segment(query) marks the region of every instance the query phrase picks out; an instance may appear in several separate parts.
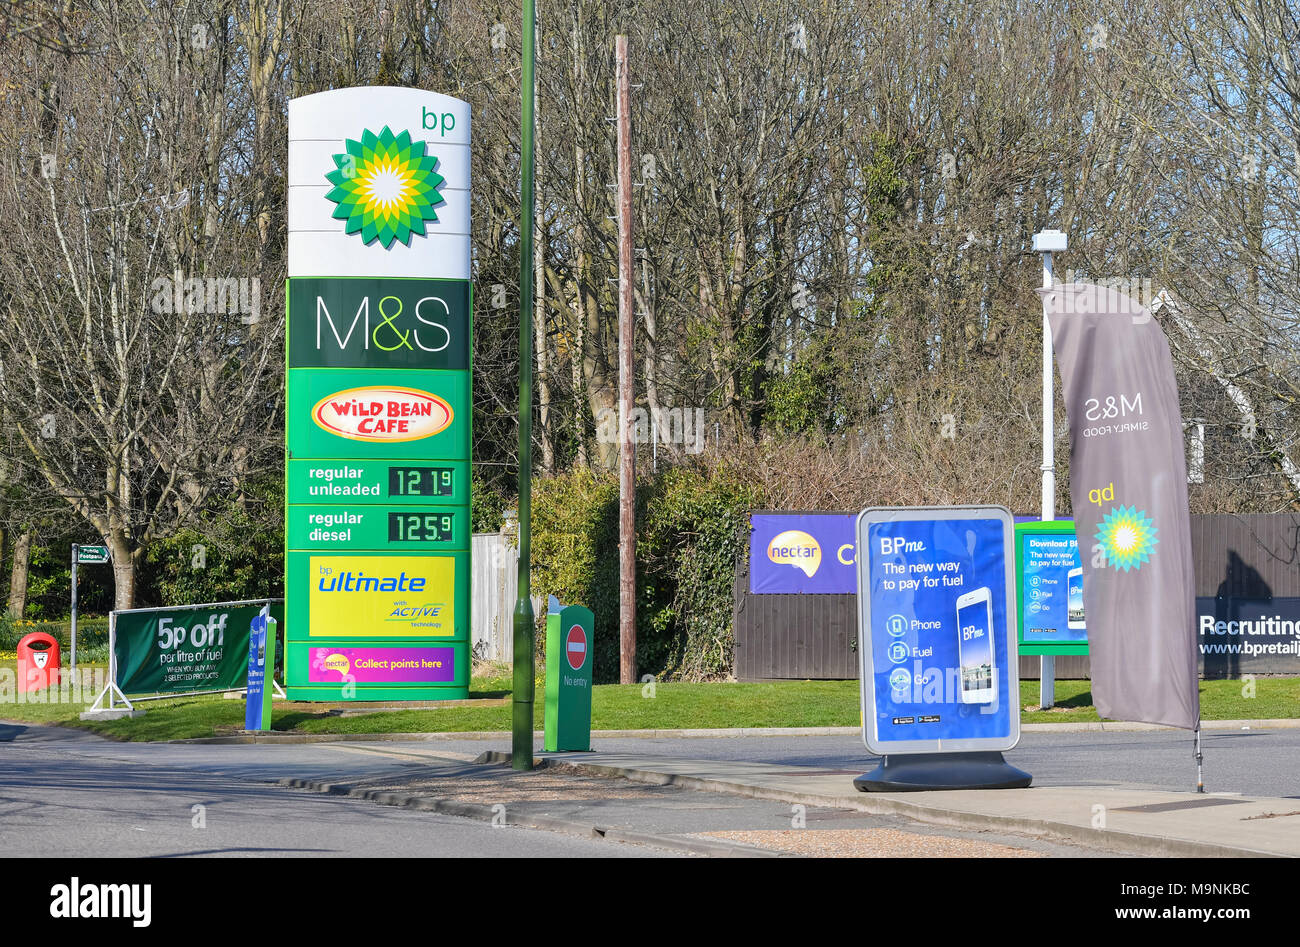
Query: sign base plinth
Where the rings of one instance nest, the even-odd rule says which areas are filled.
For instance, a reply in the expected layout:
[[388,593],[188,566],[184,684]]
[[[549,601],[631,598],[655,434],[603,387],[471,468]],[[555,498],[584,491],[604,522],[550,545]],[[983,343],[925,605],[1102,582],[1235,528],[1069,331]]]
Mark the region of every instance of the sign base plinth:
[[101,721],[129,718],[136,718],[144,716],[147,711],[140,709],[105,709],[101,710],[81,712],[79,719],[86,721],[96,720]]
[[852,780],[856,789],[865,792],[900,792],[975,789],[1005,789],[1030,787],[1032,776],[1006,763],[1002,753],[985,751],[924,754],[895,754],[884,756],[876,769]]

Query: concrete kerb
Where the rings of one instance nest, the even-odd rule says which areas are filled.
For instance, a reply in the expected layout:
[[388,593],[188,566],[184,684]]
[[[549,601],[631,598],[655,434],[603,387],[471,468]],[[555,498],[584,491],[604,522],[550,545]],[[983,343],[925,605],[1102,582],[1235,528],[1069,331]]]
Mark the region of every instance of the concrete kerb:
[[499,814],[489,806],[384,790],[368,790],[348,785],[289,777],[278,780],[279,786],[365,800],[378,804],[432,812],[492,823],[549,831],[609,841],[650,846],[690,854],[717,857],[795,857],[788,854],[721,840],[690,839],[641,833],[541,815],[516,815],[507,810]]
[[[604,763],[591,763],[540,757],[534,760],[537,766],[563,770],[582,775],[615,776],[643,784],[662,785],[828,808],[848,809],[874,815],[899,815],[919,822],[980,831],[994,830],[1062,840],[1108,850],[1121,849],[1133,854],[1156,857],[1277,857],[1274,853],[1221,845],[1078,826],[1046,819],[1031,819],[967,812],[911,802],[894,797],[865,793],[857,797],[842,797],[756,786],[746,783],[665,773]],[[509,763],[510,754],[489,750],[474,761],[481,764]]]
[[[441,731],[433,732],[316,734],[310,733],[241,732],[215,737],[179,739],[165,742],[177,744],[233,744],[276,743],[299,744],[333,742],[410,742],[507,739],[511,732],[507,730],[491,731]],[[592,739],[670,739],[746,737],[835,736],[860,737],[861,729],[857,727],[751,728],[604,730],[592,731]],[[1139,732],[1178,729],[1157,725],[1116,722],[1022,724],[1021,732]],[[1300,718],[1202,721],[1202,730],[1280,729],[1300,728]],[[543,731],[534,731],[534,739],[543,739]]]

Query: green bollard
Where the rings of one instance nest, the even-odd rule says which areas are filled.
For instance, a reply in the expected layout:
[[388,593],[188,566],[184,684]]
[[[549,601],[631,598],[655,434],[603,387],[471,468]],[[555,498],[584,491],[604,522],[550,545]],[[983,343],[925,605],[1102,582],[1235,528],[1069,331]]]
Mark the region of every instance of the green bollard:
[[544,715],[544,750],[549,751],[590,751],[590,746],[594,621],[593,611],[582,606],[572,605],[547,614],[545,710]]

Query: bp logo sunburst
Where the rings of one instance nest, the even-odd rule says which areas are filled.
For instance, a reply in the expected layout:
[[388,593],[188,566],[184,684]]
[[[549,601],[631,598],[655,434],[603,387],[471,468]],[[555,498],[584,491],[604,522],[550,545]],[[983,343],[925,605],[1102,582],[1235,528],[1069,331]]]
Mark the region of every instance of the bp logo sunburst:
[[411,234],[426,235],[425,221],[438,221],[434,206],[443,200],[437,189],[446,180],[434,171],[438,158],[426,154],[426,142],[412,140],[408,130],[396,136],[386,125],[378,135],[367,129],[363,131],[360,141],[346,139],[344,153],[332,156],[337,168],[325,175],[334,186],[325,197],[338,205],[331,216],[346,221],[345,234],[359,233],[366,245],[377,239],[386,250],[396,241],[409,245]]
[[1096,535],[1110,564],[1127,572],[1131,569],[1139,569],[1143,563],[1148,562],[1158,541],[1156,537],[1157,529],[1145,512],[1130,506],[1121,506],[1110,511],[1099,525]]

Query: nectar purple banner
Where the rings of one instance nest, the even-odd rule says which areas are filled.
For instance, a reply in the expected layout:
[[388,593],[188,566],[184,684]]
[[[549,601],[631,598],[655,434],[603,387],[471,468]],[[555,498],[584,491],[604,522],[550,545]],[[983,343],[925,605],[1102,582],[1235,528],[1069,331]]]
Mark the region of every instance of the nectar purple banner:
[[855,514],[823,513],[753,513],[750,517],[751,528],[749,569],[751,594],[857,594],[855,534]]

